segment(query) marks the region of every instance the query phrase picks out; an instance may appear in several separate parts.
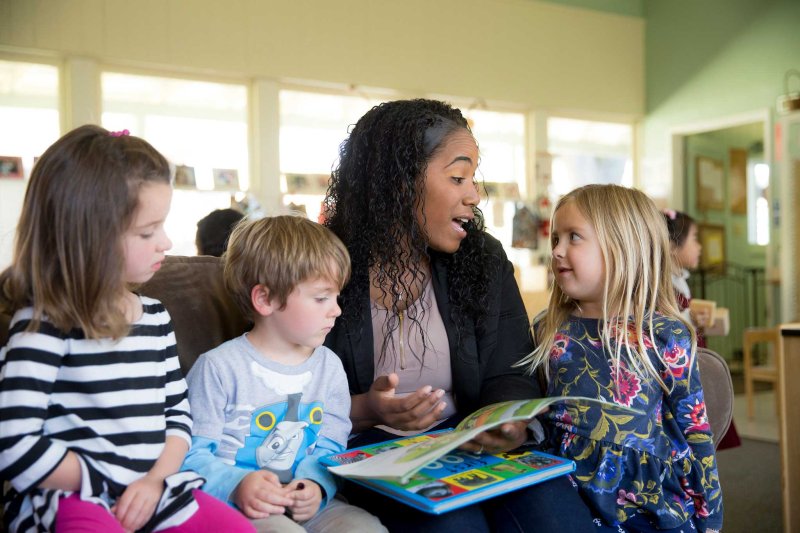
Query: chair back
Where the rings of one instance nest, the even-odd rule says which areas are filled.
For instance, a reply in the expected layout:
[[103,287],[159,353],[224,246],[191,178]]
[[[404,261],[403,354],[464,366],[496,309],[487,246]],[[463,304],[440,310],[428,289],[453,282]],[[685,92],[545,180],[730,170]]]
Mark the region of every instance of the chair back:
[[[754,381],[775,383],[776,393],[779,386],[778,379],[778,363],[777,359],[780,355],[781,336],[778,328],[747,328],[743,334],[743,365],[745,392],[747,403],[747,414],[749,419],[753,419],[755,415],[755,394]],[[754,347],[758,344],[766,344],[772,347],[772,360],[766,364],[756,365],[754,359]],[[779,402],[775,401],[775,406],[778,417],[780,409]],[[775,395],[777,401],[778,394]]]
[[181,370],[186,374],[199,355],[238,335],[249,329],[249,325],[225,287],[223,279],[223,263],[220,258],[208,256],[167,256],[160,269],[150,280],[140,287],[140,293],[160,300],[170,313],[175,331]]
[[[752,369],[758,374],[766,377],[755,378],[757,380],[770,381],[774,382],[777,378],[777,363],[774,359],[778,356],[777,352],[780,341],[780,334],[778,328],[747,328],[743,334],[743,348],[745,363],[745,371]],[[756,365],[753,360],[753,350],[754,346],[761,343],[772,345],[773,354],[773,360],[768,363],[764,365]]]
[[733,401],[734,397],[732,380],[727,363],[719,354],[706,348],[697,348],[697,355],[701,382],[703,386],[707,414],[714,437],[715,446],[720,442],[730,426],[733,416]]

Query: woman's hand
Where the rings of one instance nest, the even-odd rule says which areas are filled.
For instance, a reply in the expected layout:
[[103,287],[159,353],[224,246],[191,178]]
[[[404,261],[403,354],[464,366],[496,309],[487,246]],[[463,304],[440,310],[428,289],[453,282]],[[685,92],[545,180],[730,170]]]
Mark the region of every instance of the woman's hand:
[[126,531],[135,531],[141,528],[152,516],[164,490],[164,479],[148,474],[128,485],[112,510],[115,516]]
[[505,423],[497,427],[479,434],[474,439],[463,444],[461,448],[472,452],[481,453],[499,453],[512,450],[522,445],[527,439],[527,421],[523,420],[519,420]]
[[368,411],[371,416],[358,418],[372,418],[375,423],[380,423],[401,430],[423,430],[438,420],[446,406],[446,402],[440,401],[445,391],[441,389],[433,390],[431,386],[424,386],[409,395],[401,397],[396,396],[396,388],[399,381],[397,374],[393,373],[388,375],[379,376],[373,383],[368,393],[353,398],[355,403],[362,404],[353,410]]

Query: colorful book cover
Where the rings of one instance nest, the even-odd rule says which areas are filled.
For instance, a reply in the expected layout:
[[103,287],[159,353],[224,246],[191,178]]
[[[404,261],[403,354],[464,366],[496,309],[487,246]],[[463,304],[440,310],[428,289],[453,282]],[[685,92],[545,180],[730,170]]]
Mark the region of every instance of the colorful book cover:
[[463,419],[454,430],[430,440],[408,441],[403,445],[370,457],[362,462],[355,462],[330,467],[330,472],[349,478],[381,479],[403,483],[409,480],[416,472],[462,444],[471,440],[480,433],[498,426],[506,422],[531,419],[545,410],[549,405],[560,402],[591,403],[601,403],[608,408],[630,413],[639,411],[620,405],[586,397],[563,396],[501,402],[485,406]]
[[[530,485],[572,472],[575,467],[573,461],[523,447],[512,452],[493,454],[479,454],[459,449],[453,449],[418,470],[403,484],[400,479],[390,480],[354,476],[353,481],[377,491],[427,513],[439,514],[471,504]],[[453,436],[453,430],[444,430],[410,437],[406,437],[349,450],[323,458],[322,463],[328,466],[346,465],[353,464],[389,451],[426,442],[431,444],[439,439]]]

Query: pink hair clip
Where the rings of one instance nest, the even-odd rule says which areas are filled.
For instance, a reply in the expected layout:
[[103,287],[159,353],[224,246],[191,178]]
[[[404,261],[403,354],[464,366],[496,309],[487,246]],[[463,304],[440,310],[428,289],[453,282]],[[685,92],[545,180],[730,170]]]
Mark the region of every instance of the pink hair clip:
[[128,129],[124,129],[120,131],[115,131],[109,132],[109,136],[113,137],[128,136],[130,133]]
[[665,215],[671,220],[675,220],[677,215],[676,211],[671,209],[663,209],[662,211],[664,215]]

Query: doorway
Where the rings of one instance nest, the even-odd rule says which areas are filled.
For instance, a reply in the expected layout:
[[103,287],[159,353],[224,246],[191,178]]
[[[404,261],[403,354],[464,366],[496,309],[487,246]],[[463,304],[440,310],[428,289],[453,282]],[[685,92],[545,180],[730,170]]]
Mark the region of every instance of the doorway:
[[677,209],[687,212],[697,221],[704,247],[700,268],[689,277],[693,297],[712,300],[729,311],[730,327],[728,335],[708,336],[708,346],[726,358],[733,373],[742,367],[742,335],[745,328],[778,324],[780,320],[780,296],[775,273],[779,264],[776,228],[774,222],[772,196],[776,188],[771,176],[772,172],[770,128],[771,120],[769,110],[765,110],[687,126],[672,131],[674,204]]

